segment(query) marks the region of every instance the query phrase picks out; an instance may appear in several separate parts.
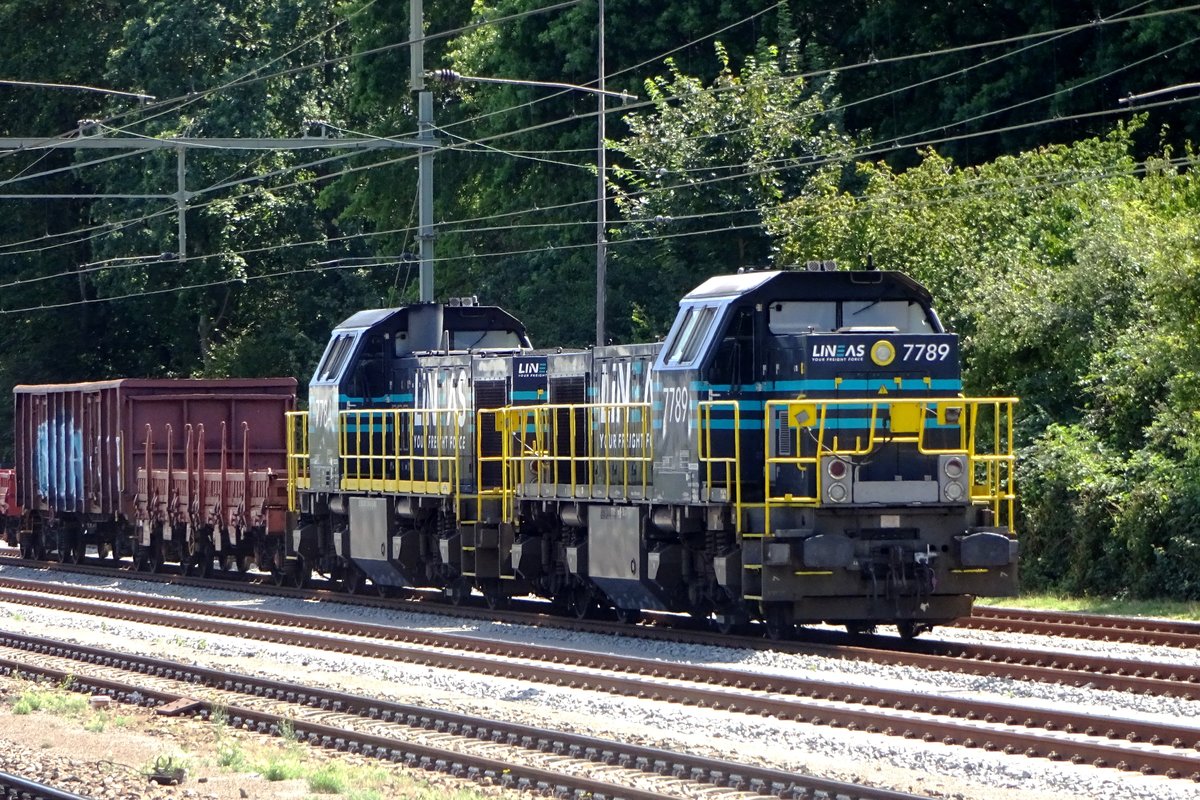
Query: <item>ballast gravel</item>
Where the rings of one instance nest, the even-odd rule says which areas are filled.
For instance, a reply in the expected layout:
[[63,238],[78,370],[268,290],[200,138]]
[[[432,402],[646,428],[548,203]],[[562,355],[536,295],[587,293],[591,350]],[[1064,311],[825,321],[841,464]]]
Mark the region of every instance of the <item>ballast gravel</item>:
[[[0,628],[322,686],[416,704],[694,752],[713,757],[757,763],[844,780],[859,780],[904,791],[959,800],[1118,798],[1132,800],[1200,800],[1200,784],[907,740],[899,737],[865,733],[483,676],[119,621],[0,603]],[[1060,707],[1087,714],[1194,725],[1200,717],[1200,702],[925,670],[814,656],[660,642],[636,638],[464,620],[430,614],[384,610],[121,579],[57,574],[0,565],[0,575],[316,617],[356,621],[585,650],[621,653],[645,658],[944,695],[972,696],[1024,706]],[[1200,653],[1188,650],[939,628],[931,636],[949,640],[1015,644],[1167,663],[1200,665]]]

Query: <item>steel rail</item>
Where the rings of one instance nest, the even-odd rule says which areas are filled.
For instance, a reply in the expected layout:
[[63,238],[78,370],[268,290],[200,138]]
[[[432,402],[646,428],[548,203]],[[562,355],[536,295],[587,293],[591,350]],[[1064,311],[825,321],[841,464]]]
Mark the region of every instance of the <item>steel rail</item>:
[[[241,637],[578,688],[827,725],[1036,756],[1200,780],[1200,758],[1179,751],[1200,746],[1200,729],[1183,726],[1142,725],[1124,720],[913,693],[866,689],[849,685],[712,668],[458,636],[224,608],[169,600],[170,614],[116,605],[121,597],[102,590],[90,590],[106,604],[4,591],[0,597],[39,606]],[[344,638],[304,632],[290,632],[274,626],[294,623],[336,631]],[[1097,739],[1067,738],[1030,732],[1036,728]],[[1151,744],[1139,747],[1118,746],[1107,741],[1115,738]],[[223,620],[183,616],[216,610]],[[362,636],[389,636],[386,642],[367,640]],[[891,708],[900,713],[880,712],[879,707]],[[232,616],[248,624],[229,621]]]
[[[774,642],[775,649],[791,652],[973,674],[1187,699],[1200,699],[1200,668],[1141,660],[1104,658],[1073,653],[1005,648],[930,641],[899,642],[891,639],[889,649],[867,647],[878,639],[837,635],[824,637],[833,644]],[[0,577],[0,589],[94,600],[179,613],[194,613],[200,608],[206,616],[406,642],[415,645],[446,647],[510,657],[516,645],[478,637],[426,633],[390,626],[206,604],[85,587],[66,586]],[[708,645],[732,646],[754,641],[707,634],[689,636],[687,640]],[[560,648],[543,648],[521,643],[528,657],[560,661],[565,651]],[[611,634],[612,626],[582,626]],[[619,632],[631,634],[649,629],[625,627]],[[528,615],[531,625],[543,619],[540,615]],[[35,602],[14,596],[15,602]],[[663,662],[650,662],[661,671]],[[571,651],[577,659],[585,651]],[[179,625],[169,620],[155,624]]]
[[90,800],[87,796],[74,793],[5,772],[0,772],[0,798],[16,800]]
[[956,621],[953,627],[1005,632],[1029,633],[1059,637],[1195,649],[1200,648],[1200,623],[1149,618],[1125,617],[1094,614],[976,606],[971,617]]

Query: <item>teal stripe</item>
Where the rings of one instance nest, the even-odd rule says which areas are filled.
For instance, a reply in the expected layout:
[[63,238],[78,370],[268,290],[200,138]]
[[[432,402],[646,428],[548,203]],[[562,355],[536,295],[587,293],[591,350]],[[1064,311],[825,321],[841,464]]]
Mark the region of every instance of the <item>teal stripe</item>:
[[512,400],[535,400],[544,399],[546,395],[544,391],[540,394],[537,390],[530,391],[512,391]]
[[[707,427],[712,430],[734,430],[734,420],[730,419],[715,419],[710,421]],[[764,428],[762,420],[746,419],[741,419],[739,430],[756,430],[760,431]]]

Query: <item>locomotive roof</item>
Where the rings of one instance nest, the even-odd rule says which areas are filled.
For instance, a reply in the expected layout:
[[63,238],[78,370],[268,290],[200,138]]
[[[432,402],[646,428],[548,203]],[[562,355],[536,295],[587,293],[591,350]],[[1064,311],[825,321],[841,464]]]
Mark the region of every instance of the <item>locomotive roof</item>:
[[[496,328],[505,328],[525,333],[525,327],[521,322],[502,308],[492,305],[442,305],[443,320],[448,329],[474,328],[481,322]],[[369,329],[391,319],[396,325],[405,320],[412,310],[422,308],[421,304],[391,308],[362,310],[355,313],[336,326],[335,331],[343,331]]]
[[911,278],[899,272],[870,270],[866,271],[755,271],[710,278],[683,298],[684,302],[699,300],[730,300],[745,297],[768,299],[911,299],[929,305],[933,299],[927,289]]

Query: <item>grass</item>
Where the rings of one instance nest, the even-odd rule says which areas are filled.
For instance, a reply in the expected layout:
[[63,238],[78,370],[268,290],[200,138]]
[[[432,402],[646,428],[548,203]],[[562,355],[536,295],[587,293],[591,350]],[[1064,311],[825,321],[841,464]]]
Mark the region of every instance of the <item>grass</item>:
[[103,732],[110,726],[117,728],[123,728],[128,727],[131,722],[131,718],[126,716],[117,715],[112,717],[106,712],[101,711],[94,714],[91,719],[84,723],[84,729],[90,732],[97,733]]
[[1078,612],[1125,616],[1145,616],[1184,620],[1200,621],[1200,603],[1162,600],[1139,600],[1116,597],[1067,597],[1044,594],[1026,594],[1018,597],[1000,598],[979,598],[978,604],[1052,611]]
[[[327,758],[297,741],[293,724],[286,720],[279,726],[280,740],[252,740],[248,747],[227,734],[228,711],[217,705],[210,712],[215,753],[200,757],[202,762],[239,774],[257,774],[267,781],[304,780],[313,798],[333,797],[358,800],[484,800],[485,794],[469,787],[453,791],[373,765],[351,765]],[[30,683],[11,703],[13,714],[43,713],[81,721],[85,730],[99,734],[109,728],[124,728],[131,725],[132,717],[114,715],[110,710],[92,710],[86,696],[68,691],[73,679],[69,678],[57,686]],[[190,770],[189,761],[180,755],[161,755],[142,766],[143,775],[174,769]],[[42,747],[53,747],[46,741]]]
[[22,692],[13,705],[13,714],[24,715],[39,712],[72,718],[82,717],[89,709],[87,698],[77,694],[73,694],[62,689],[31,688]]
[[70,719],[82,719],[84,730],[94,733],[101,733],[110,727],[123,728],[128,727],[132,721],[130,717],[121,715],[112,715],[109,711],[91,709],[87,696],[69,691],[67,687],[72,683],[70,678],[55,687],[34,684],[23,690],[12,704],[12,713],[16,715],[27,715],[37,712]]
[[325,758],[292,740],[283,743],[266,741],[245,747],[231,743],[218,734],[219,744],[216,765],[233,772],[258,774],[268,781],[303,780],[314,797],[337,797],[351,800],[483,800],[483,793],[469,788],[449,792],[443,787],[432,786],[422,781],[394,773],[385,767],[368,765],[356,766]]

